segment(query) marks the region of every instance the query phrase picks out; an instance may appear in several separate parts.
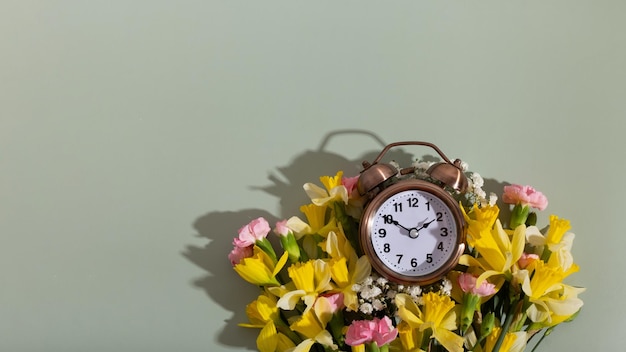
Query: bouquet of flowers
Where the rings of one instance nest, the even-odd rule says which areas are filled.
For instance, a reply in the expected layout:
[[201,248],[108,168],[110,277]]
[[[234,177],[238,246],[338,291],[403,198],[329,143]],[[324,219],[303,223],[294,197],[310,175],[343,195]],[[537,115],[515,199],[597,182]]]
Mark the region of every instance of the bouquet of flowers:
[[[343,172],[319,178],[322,185],[308,183],[303,186],[312,203],[299,207],[304,217],[294,216],[276,223],[273,230],[265,218],[255,219],[240,229],[233,242],[234,248],[228,256],[236,273],[243,279],[259,288],[259,297],[245,307],[249,322],[239,326],[260,329],[256,344],[261,352],[288,351],[408,351],[493,352],[524,351],[529,341],[536,337],[535,346],[559,324],[573,320],[584,304],[578,295],[585,290],[565,284],[564,279],[578,270],[571,253],[574,237],[568,220],[552,215],[544,229],[537,226],[537,211],[545,210],[548,202],[543,194],[529,186],[511,185],[503,187],[502,201],[511,208],[510,217],[501,220],[496,195],[482,191],[483,179],[478,173],[468,171],[465,164],[463,170],[469,181],[469,192],[458,196],[467,225],[466,248],[457,267],[436,283],[426,286],[403,285],[389,281],[372,270],[367,257],[361,252],[357,237],[360,216],[364,206],[364,199],[354,190],[358,177],[343,177]],[[430,163],[415,161],[415,177],[422,177]],[[279,238],[280,250],[267,237],[271,231]]]

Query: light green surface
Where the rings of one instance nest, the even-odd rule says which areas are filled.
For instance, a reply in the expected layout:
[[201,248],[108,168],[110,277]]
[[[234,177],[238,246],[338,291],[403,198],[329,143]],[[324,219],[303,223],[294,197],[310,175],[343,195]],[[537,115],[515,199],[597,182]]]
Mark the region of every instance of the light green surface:
[[[275,219],[297,214],[297,206],[306,199],[300,185],[341,168],[354,175],[363,158],[379,152],[383,144],[401,140],[425,140],[438,144],[449,156],[465,159],[473,170],[494,181],[532,184],[549,196],[549,212],[571,219],[576,237],[573,253],[582,270],[568,281],[590,288],[582,296],[586,304],[578,320],[556,330],[540,351],[615,351],[626,345],[626,306],[623,300],[626,238],[622,226],[626,98],[626,3],[619,1],[395,1],[316,1],[60,1],[4,0],[0,6],[0,350],[16,352],[123,351],[242,351],[254,348],[255,333],[235,326],[245,319],[244,307],[257,292],[234,275],[226,258],[237,228],[260,214]],[[419,157],[427,151],[408,149]]]

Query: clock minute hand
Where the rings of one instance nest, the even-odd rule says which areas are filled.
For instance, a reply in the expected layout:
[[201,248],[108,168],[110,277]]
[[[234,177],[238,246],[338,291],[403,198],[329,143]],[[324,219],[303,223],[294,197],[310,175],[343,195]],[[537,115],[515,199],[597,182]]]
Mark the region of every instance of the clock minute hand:
[[410,231],[410,229],[405,227],[398,222],[399,221],[393,220],[392,219],[392,224],[393,224],[407,231]]

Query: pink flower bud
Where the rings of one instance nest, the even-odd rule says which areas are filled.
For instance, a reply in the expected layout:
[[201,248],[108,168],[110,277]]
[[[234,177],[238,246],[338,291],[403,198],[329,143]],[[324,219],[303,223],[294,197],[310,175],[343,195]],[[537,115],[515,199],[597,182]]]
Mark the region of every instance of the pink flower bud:
[[505,186],[504,185],[503,202],[509,204],[520,204],[525,206],[528,205],[539,210],[543,210],[547,207],[548,203],[547,199],[543,193],[536,191],[533,187],[526,185],[524,186],[516,184],[511,185]]
[[523,253],[519,260],[518,261],[518,265],[520,269],[524,269],[528,267],[532,262],[539,259],[539,257],[537,254],[533,254]]
[[287,228],[287,220],[283,220],[276,223],[276,226],[273,232],[280,236],[287,236],[291,230],[288,226]]
[[330,304],[330,308],[332,313],[335,313],[341,310],[345,307],[343,301],[344,303],[344,298],[343,293],[335,293],[333,294],[323,294],[322,297],[326,298],[327,302]]
[[342,185],[346,188],[348,195],[349,198],[355,188],[359,178],[358,174],[357,176],[349,177],[343,177],[342,180]]
[[482,282],[480,286],[476,287],[477,278],[471,274],[467,273],[464,273],[459,276],[458,281],[461,288],[463,292],[468,293],[474,294],[480,297],[490,296],[496,292],[495,285],[490,283],[486,280]]

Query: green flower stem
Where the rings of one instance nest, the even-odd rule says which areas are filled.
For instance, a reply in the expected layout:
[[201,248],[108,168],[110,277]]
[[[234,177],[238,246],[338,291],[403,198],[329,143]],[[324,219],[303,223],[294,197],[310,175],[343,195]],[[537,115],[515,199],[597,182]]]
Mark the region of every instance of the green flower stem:
[[289,338],[293,342],[297,345],[302,342],[302,340],[300,336],[292,330],[289,327],[282,319],[275,321],[275,325],[276,325],[278,331],[282,333]]
[[381,350],[377,344],[376,342],[371,342],[366,344],[366,351],[369,352],[380,352]]
[[552,252],[548,247],[548,245],[545,245],[542,253],[540,259],[545,262],[547,263],[549,259]]
[[472,322],[474,314],[480,302],[480,296],[470,293],[465,293],[463,297],[462,309],[461,314],[461,337],[465,334]]
[[512,211],[511,218],[509,226],[511,229],[515,229],[518,226],[525,223],[527,219],[529,214],[530,208],[529,206],[520,204],[516,204],[513,209]]
[[341,225],[345,235],[355,251],[360,254],[360,247],[357,236],[358,226],[354,220],[346,213],[345,203],[337,201],[333,201],[331,205],[337,220]]
[[332,317],[329,323],[331,333],[334,339],[339,346],[340,349],[343,349],[345,346],[345,336],[343,332],[344,325],[343,310],[338,310]]
[[276,254],[271,244],[267,238],[263,238],[262,240],[256,240],[255,245],[262,249],[264,252],[268,254],[275,264],[278,260]]
[[431,340],[432,330],[433,329],[429,328],[425,330],[424,331],[421,344],[421,349],[425,351],[430,351],[430,343],[432,342]]
[[547,329],[546,329],[543,334],[542,336],[537,343],[533,348],[531,352],[534,352],[538,346],[542,343],[545,338],[546,337],[551,333],[554,328],[555,327],[551,327]]
[[293,263],[297,263],[300,259],[300,249],[293,233],[289,232],[286,236],[279,236],[280,238],[281,244],[284,250],[288,252],[289,260]]
[[504,338],[508,332],[516,312],[518,308],[518,303],[515,299],[511,304],[510,310],[507,315],[505,321],[504,325],[503,325],[500,333],[492,351],[493,352],[499,352],[501,346],[504,340]]

